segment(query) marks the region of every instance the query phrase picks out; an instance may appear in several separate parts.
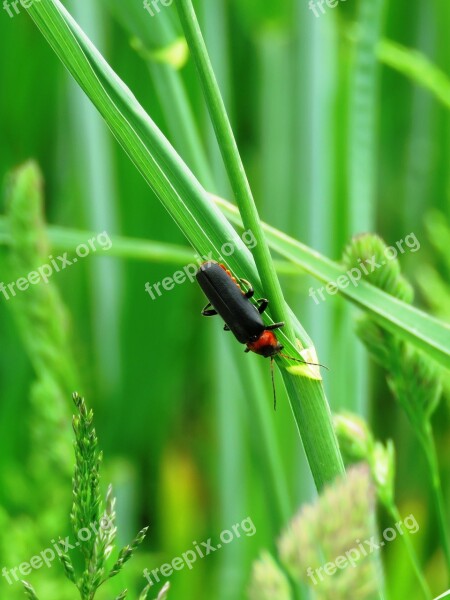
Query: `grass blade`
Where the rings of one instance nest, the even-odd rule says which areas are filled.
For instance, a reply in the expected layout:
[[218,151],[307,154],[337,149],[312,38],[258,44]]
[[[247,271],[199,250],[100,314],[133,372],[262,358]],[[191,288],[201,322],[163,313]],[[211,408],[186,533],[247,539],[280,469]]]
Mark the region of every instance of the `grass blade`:
[[[426,352],[437,361],[446,368],[450,368],[450,326],[443,322],[385,293],[366,282],[360,282],[358,286],[349,286],[338,290],[347,299],[369,314],[383,327]],[[272,248],[285,258],[292,261],[324,283],[335,281],[346,272],[343,266],[325,257],[283,233],[263,223],[264,230]],[[238,225],[242,225],[237,208],[225,201],[216,197],[215,201],[227,217]]]
[[[271,311],[277,321],[285,320],[284,297],[271,259],[270,252],[261,225],[250,187],[226,110],[212,67],[194,10],[191,0],[177,0],[176,2],[182,24],[189,47],[196,63],[203,90],[224,161],[244,225],[253,232],[258,242],[253,250],[253,255],[264,286],[271,299]],[[285,328],[289,337],[294,338],[288,322]]]
[[446,108],[450,109],[450,80],[448,76],[423,54],[419,51],[410,49],[390,40],[385,39],[380,42],[377,49],[378,57],[380,61],[404,75],[430,92],[436,100],[443,104]]

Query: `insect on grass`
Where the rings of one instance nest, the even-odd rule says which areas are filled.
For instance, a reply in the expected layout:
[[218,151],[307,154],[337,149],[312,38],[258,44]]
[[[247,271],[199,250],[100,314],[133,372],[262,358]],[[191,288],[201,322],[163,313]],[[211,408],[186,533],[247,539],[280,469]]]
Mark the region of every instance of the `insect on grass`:
[[[278,340],[274,331],[284,326],[283,322],[265,325],[261,316],[269,306],[269,301],[265,298],[258,299],[255,305],[251,300],[255,294],[252,285],[246,280],[240,278],[240,284],[227,267],[214,261],[207,261],[202,264],[197,272],[196,277],[198,282],[209,301],[202,311],[202,315],[207,317],[219,315],[225,323],[224,330],[231,331],[239,342],[246,345],[245,352],[253,352],[266,358],[270,358],[273,391],[274,395],[274,408],[276,408],[276,396],[273,365],[274,357],[278,355],[293,361],[309,365],[322,366],[292,357],[281,353],[284,347]],[[241,283],[245,285],[246,291],[241,287]]]

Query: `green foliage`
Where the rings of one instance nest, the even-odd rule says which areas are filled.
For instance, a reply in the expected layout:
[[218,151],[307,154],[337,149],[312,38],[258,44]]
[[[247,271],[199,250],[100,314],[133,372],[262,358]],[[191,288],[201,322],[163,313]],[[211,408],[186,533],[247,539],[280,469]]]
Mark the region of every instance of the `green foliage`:
[[350,75],[349,120],[349,201],[351,206],[350,221],[350,233],[372,230],[374,226],[374,196],[376,192],[376,134],[377,110],[380,82],[380,69],[377,59],[375,49],[381,34],[386,1],[382,0],[361,0],[358,5],[359,14],[358,23],[358,38],[355,46]]
[[[283,336],[290,341],[290,346],[296,346],[293,322],[287,308],[281,287],[264,233],[258,212],[217,81],[191,0],[176,0],[181,23],[190,49],[196,64],[203,91],[223,159],[245,229],[251,231],[255,237],[256,243],[252,252],[262,285],[271,298],[271,313],[275,321],[284,323]],[[293,374],[291,370],[286,368],[286,361],[278,355],[275,359],[278,365],[283,365],[282,373],[292,410],[307,456],[316,486],[320,490],[326,482],[332,481],[335,476],[343,472],[343,465],[329,416],[329,407],[321,381],[321,377],[311,379],[301,373]],[[308,335],[299,335],[299,346],[317,356]]]
[[[448,277],[450,273],[450,258],[448,253],[448,249],[450,245],[450,227],[447,218],[441,213],[437,212],[433,212],[426,217],[426,227],[428,238],[437,253],[436,260],[437,265],[427,264],[421,266],[417,275],[416,280],[421,292],[425,298],[428,304],[439,317],[446,321],[450,321],[450,287],[448,283]],[[441,261],[444,266],[444,271],[440,274],[438,265]]]
[[[161,589],[156,599],[154,600],[167,600],[168,596],[169,588],[170,586],[168,582],[167,582]],[[147,600],[151,585],[149,584],[143,591],[139,598],[139,600]]]
[[412,287],[406,279],[402,276],[399,261],[396,259],[391,260],[386,264],[386,256],[385,252],[387,247],[385,243],[379,236],[372,234],[363,234],[353,238],[351,242],[344,251],[343,260],[344,265],[348,268],[357,267],[369,260],[374,260],[376,264],[383,266],[369,273],[365,273],[362,269],[362,277],[383,291],[409,304],[413,302],[413,291]]
[[392,440],[387,441],[386,446],[375,440],[365,421],[356,415],[349,413],[334,415],[335,429],[344,457],[353,462],[365,462],[369,465],[371,476],[379,499],[385,506],[392,506],[394,495],[395,463],[395,452]]
[[320,598],[363,598],[368,599],[378,597],[379,576],[376,555],[360,556],[354,568],[337,571],[333,576],[321,578],[317,576],[315,581],[307,578],[307,570],[310,566],[314,570],[344,554],[357,545],[356,540],[371,539],[375,533],[374,510],[374,493],[368,469],[362,465],[349,471],[348,477],[329,487],[314,505],[305,507],[292,522],[290,527],[282,534],[278,544],[281,559],[293,576],[299,578],[316,590]]
[[[69,407],[66,399],[70,394],[70,388],[79,378],[74,365],[70,343],[70,330],[68,312],[57,287],[50,280],[47,285],[32,286],[25,292],[17,291],[6,303],[8,314],[12,317],[22,346],[32,367],[32,375],[25,389],[29,399],[24,408],[26,435],[22,442],[29,451],[20,469],[14,464],[2,471],[0,479],[7,511],[2,515],[3,525],[15,542],[13,546],[6,536],[0,546],[0,557],[3,564],[11,567],[22,562],[29,554],[29,549],[47,547],[50,532],[61,530],[64,522],[65,487],[70,485],[70,444]],[[3,193],[7,211],[8,247],[0,262],[5,280],[14,282],[48,262],[51,251],[46,232],[42,176],[36,163],[30,162],[19,167],[7,177]],[[32,599],[33,589],[30,585],[26,592]],[[53,492],[49,497],[46,486],[53,487]],[[15,597],[13,588],[10,593]]]
[[132,544],[126,546],[121,550],[117,559],[110,571],[107,578],[112,578],[120,572],[126,563],[132,556],[135,551],[145,538],[148,528],[148,526],[139,532],[136,537],[131,543]]

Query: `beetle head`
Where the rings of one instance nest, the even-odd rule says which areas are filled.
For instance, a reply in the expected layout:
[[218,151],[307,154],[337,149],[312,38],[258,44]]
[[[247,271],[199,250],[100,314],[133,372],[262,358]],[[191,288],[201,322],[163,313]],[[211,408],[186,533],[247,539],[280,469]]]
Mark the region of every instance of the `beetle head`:
[[274,333],[268,330],[264,330],[260,336],[256,340],[247,343],[247,348],[251,351],[264,357],[272,357],[282,351],[283,347],[278,341]]

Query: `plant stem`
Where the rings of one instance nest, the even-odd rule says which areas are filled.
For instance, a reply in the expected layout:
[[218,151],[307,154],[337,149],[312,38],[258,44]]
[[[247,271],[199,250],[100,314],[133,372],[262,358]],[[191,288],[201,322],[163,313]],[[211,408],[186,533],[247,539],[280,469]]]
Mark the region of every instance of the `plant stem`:
[[[261,280],[271,299],[271,312],[276,320],[285,320],[285,304],[281,288],[272,261],[269,248],[264,235],[262,227],[245,171],[221,94],[191,0],[176,0],[181,22],[190,50],[195,61],[205,97],[224,162],[242,218],[245,227],[252,231],[258,242],[252,251]],[[293,340],[293,329],[286,320],[286,334]]]
[[[401,538],[402,539],[415,574],[425,597],[428,600],[432,599],[432,595],[423,573],[415,550],[410,537],[409,531],[403,531]],[[400,512],[395,504],[385,506],[392,518],[397,522],[401,522],[402,518]]]
[[[251,230],[257,241],[252,251],[257,269],[264,288],[271,300],[271,313],[275,321],[285,322],[284,335],[287,341],[286,345],[290,354],[296,353],[295,336],[283,295],[263,229],[220,91],[213,70],[191,0],[177,0],[176,3],[187,42],[196,64],[208,108],[228,174],[245,228]],[[294,375],[282,367],[282,373],[288,392],[292,410],[300,433],[316,485],[319,490],[328,482],[332,481],[336,475],[344,473],[344,467],[331,421],[329,408],[321,382],[298,375]],[[306,333],[301,341],[304,348],[312,345]],[[278,357],[277,364],[285,367],[287,363]]]
[[447,525],[448,524],[443,495],[439,471],[439,467],[434,439],[431,425],[428,421],[425,425],[424,435],[420,437],[429,467],[432,487],[432,491],[438,523],[438,527],[445,559],[447,570],[447,574],[450,582],[450,543]]

